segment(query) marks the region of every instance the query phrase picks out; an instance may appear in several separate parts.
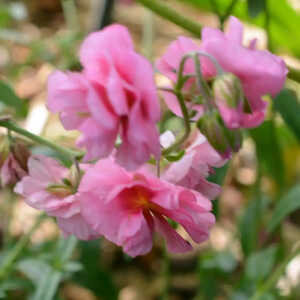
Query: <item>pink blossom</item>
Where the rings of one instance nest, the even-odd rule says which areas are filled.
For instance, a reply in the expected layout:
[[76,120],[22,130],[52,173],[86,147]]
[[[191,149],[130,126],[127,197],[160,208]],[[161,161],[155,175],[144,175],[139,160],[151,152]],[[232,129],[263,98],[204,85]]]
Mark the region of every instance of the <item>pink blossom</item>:
[[82,218],[80,206],[77,194],[71,190],[71,186],[65,184],[63,180],[67,178],[69,170],[61,166],[54,159],[39,155],[31,156],[28,162],[28,168],[29,174],[22,179],[16,186],[14,191],[24,197],[27,204],[36,209],[45,211],[48,215],[56,217],[59,225],[65,236],[73,234],[80,239],[87,240],[96,237],[95,233]]
[[23,177],[27,175],[27,174],[26,170],[22,167],[13,154],[11,152],[5,160],[1,168],[0,172],[1,184],[3,187],[7,185],[11,185],[22,179]]
[[152,154],[158,159],[160,155],[159,137],[156,125],[160,117],[160,108],[153,77],[153,70],[151,64],[144,58],[134,51],[133,43],[126,28],[120,25],[112,25],[101,31],[92,33],[83,42],[80,52],[80,59],[84,69],[82,73],[68,73],[56,72],[50,77],[48,88],[49,92],[48,107],[53,112],[59,112],[63,123],[66,129],[78,129],[83,133],[77,145],[88,149],[84,160],[96,159],[106,157],[112,150],[119,133],[122,141],[116,155],[119,164],[129,169],[135,169],[148,160]]
[[227,160],[222,158],[211,146],[207,141],[204,136],[197,132],[194,132],[188,146],[187,146],[185,154],[179,161],[171,163],[162,174],[163,179],[172,183],[180,185],[184,187],[196,190],[209,199],[213,199],[217,197],[221,191],[220,186],[206,180],[206,179],[213,171],[212,167],[220,167],[224,165]]
[[[241,106],[236,110],[218,102],[219,109],[224,121],[229,128],[246,127],[244,128],[258,126],[264,120],[267,103],[261,97],[268,94],[274,97],[282,88],[286,79],[287,69],[283,60],[267,51],[255,50],[255,44],[256,40],[252,40],[248,48],[242,46],[243,26],[236,17],[230,17],[229,22],[229,30],[225,33],[219,30],[206,27],[202,30],[202,42],[200,46],[194,43],[191,39],[181,37],[170,45],[165,54],[158,62],[157,66],[159,70],[173,81],[177,78],[176,70],[178,70],[180,62],[183,56],[189,52],[194,51],[201,51],[209,54],[214,57],[224,70],[226,72],[232,73],[238,77],[242,84],[243,91],[250,106],[249,111],[245,110],[241,111]],[[207,58],[201,56],[201,65],[203,74],[207,79],[216,76],[216,69],[212,62]],[[194,67],[191,59],[186,64],[184,70],[184,74],[194,73]],[[167,104],[170,104],[171,100],[167,98]],[[174,109],[174,105],[169,105],[170,109]]]
[[79,189],[82,214],[86,220],[97,233],[103,235],[111,241],[122,247],[128,255],[133,256],[145,254],[151,250],[154,230],[165,236],[168,250],[175,253],[181,253],[191,250],[192,246],[177,233],[170,225],[167,220],[169,218],[181,224],[190,235],[195,242],[200,243],[208,238],[209,230],[215,221],[214,216],[210,212],[212,206],[210,201],[198,192],[174,185],[153,176],[143,169],[130,173],[115,163],[110,157],[100,161],[86,172],[81,182]]

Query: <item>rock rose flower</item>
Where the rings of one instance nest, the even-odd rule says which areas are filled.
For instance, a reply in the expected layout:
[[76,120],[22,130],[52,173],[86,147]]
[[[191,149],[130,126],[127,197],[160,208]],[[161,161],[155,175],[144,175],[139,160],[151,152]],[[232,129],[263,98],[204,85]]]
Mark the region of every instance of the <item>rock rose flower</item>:
[[213,167],[220,167],[224,165],[227,160],[222,158],[211,146],[203,135],[195,131],[192,135],[188,146],[187,144],[185,155],[178,161],[171,163],[162,174],[162,178],[167,181],[180,185],[187,188],[196,190],[209,199],[213,199],[217,197],[221,191],[220,186],[206,180],[206,179],[213,171]]
[[91,239],[97,237],[95,233],[84,220],[81,215],[81,211],[78,199],[77,194],[72,192],[71,182],[65,183],[68,178],[68,174],[69,170],[61,166],[54,159],[39,155],[35,156],[31,156],[28,162],[28,168],[29,174],[22,179],[16,186],[14,191],[24,197],[26,203],[30,206],[39,210],[45,211],[48,215],[56,217],[58,225],[63,232],[65,236],[73,234],[80,239],[85,240]]
[[48,106],[51,111],[60,113],[63,124],[66,129],[78,129],[82,134],[77,144],[87,149],[85,160],[98,159],[108,156],[113,149],[117,136],[120,135],[122,142],[116,153],[116,158],[118,163],[130,170],[135,169],[147,161],[152,154],[158,159],[160,155],[159,135],[156,126],[160,116],[160,108],[153,77],[153,70],[151,64],[144,58],[134,51],[133,43],[126,28],[120,25],[112,25],[101,31],[92,33],[84,40],[80,50],[80,60],[83,66],[83,73],[64,73],[57,71],[50,76],[48,87]]
[[79,189],[81,208],[82,213],[85,219],[95,231],[123,248],[124,252],[133,257],[139,255],[145,254],[151,250],[154,231],[158,231],[166,240],[168,250],[175,253],[181,253],[191,250],[192,246],[177,233],[168,222],[167,217],[181,224],[195,242],[200,243],[208,238],[209,230],[216,220],[210,211],[212,207],[211,202],[204,196],[198,192],[174,185],[155,177],[141,169],[133,173],[127,172],[110,158],[100,161],[86,172],[82,179]]
[[[238,128],[240,127],[245,128],[257,126],[264,121],[267,103],[261,97],[270,94],[273,98],[283,87],[287,73],[287,69],[283,60],[267,51],[256,50],[255,45],[255,39],[250,43],[249,47],[242,46],[243,27],[239,20],[234,17],[230,17],[228,31],[224,33],[220,30],[207,27],[203,28],[202,33],[202,42],[200,46],[194,43],[191,39],[184,37],[180,37],[169,46],[165,54],[158,60],[157,64],[158,70],[175,82],[177,77],[176,73],[183,55],[193,51],[202,51],[214,57],[224,70],[225,72],[232,73],[241,81],[243,92],[246,98],[247,103],[244,107],[230,108],[217,101],[217,105],[221,104],[219,108],[225,124],[230,128]],[[217,75],[216,69],[212,62],[206,57],[201,57],[201,66],[203,74],[205,78],[211,79]],[[178,109],[175,97],[167,92],[163,92],[166,96],[166,102],[171,110],[178,114]],[[195,74],[194,63],[190,59],[185,65],[184,74]],[[191,79],[185,89],[189,89],[193,82]],[[234,119],[234,125],[230,120]],[[240,115],[239,119],[236,114]],[[239,120],[238,124],[235,120]]]

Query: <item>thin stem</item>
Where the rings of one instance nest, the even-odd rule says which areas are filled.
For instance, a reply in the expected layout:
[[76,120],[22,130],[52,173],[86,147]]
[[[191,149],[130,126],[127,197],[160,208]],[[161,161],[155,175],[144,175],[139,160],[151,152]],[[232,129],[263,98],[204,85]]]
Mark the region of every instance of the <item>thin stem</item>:
[[181,110],[183,115],[184,121],[185,130],[184,135],[180,138],[173,144],[169,147],[165,149],[162,153],[163,155],[167,155],[178,148],[188,137],[191,131],[189,116],[187,108],[185,104],[184,99],[180,91],[175,91],[176,93],[177,98],[179,102]]
[[170,261],[166,247],[165,245],[163,252],[163,268],[162,268],[164,284],[162,294],[161,300],[168,300],[169,298],[170,277]]
[[199,54],[195,54],[193,58],[194,58],[196,74],[196,81],[199,89],[203,97],[205,103],[203,104],[205,105],[207,110],[211,110],[210,111],[214,109],[214,105],[210,96],[209,93],[208,89],[207,89],[205,81],[203,80],[203,76],[201,71],[200,62],[198,55]]
[[153,53],[154,30],[154,16],[152,12],[153,11],[147,10],[145,12],[145,17],[143,29],[143,40],[142,42],[143,46],[143,50],[145,57],[146,57],[151,61],[152,61]]
[[63,10],[64,16],[67,26],[70,31],[79,31],[79,22],[78,20],[76,6],[74,0],[63,0],[61,1]]
[[178,13],[168,5],[164,4],[157,0],[135,0],[138,2],[149,9],[156,13],[158,15],[187,30],[193,34],[198,37],[200,37],[202,27],[201,26],[201,25],[189,19]]
[[287,66],[289,70],[288,77],[289,78],[292,80],[297,81],[295,82],[300,82],[300,70],[292,67],[291,66]]
[[[182,16],[177,12],[173,9],[166,5],[161,3],[157,0],[135,0],[137,1],[163,18],[168,20],[173,23],[185,29],[195,36],[199,38],[201,37],[201,32],[202,26],[198,23]],[[220,21],[221,23],[221,28],[223,27],[224,23],[231,13],[238,1],[239,0],[232,0],[231,4],[228,7],[225,13]],[[295,81],[300,82],[300,70],[290,67],[289,68],[290,71],[287,77]]]
[[20,127],[12,121],[8,120],[2,121],[4,120],[0,120],[0,126],[4,127],[12,131],[22,135],[38,143],[49,147],[53,149],[61,154],[65,157],[71,160],[75,158],[79,159],[82,158],[83,154],[84,153],[80,152],[74,151],[58,145],[40,136],[33,134],[26,130]]
[[29,244],[31,237],[33,234],[39,227],[44,220],[45,220],[46,216],[45,214],[41,214],[36,218],[35,222],[27,234],[23,235],[16,245],[15,246],[4,259],[0,267],[0,279],[4,279],[6,274],[9,272],[14,263],[18,258],[21,254],[25,247]]
[[260,300],[263,295],[275,286],[278,281],[280,277],[284,272],[289,262],[295,257],[300,254],[300,248],[298,243],[295,250],[291,252],[292,253],[288,256],[286,258],[277,268],[271,277],[270,276],[263,285],[259,288],[251,299],[252,300]]
[[221,66],[215,58],[211,55],[205,52],[199,51],[193,51],[195,52],[191,52],[190,55],[194,56],[194,55],[198,54],[196,55],[203,56],[209,58],[214,65],[216,69],[217,75],[222,75],[224,72],[223,68]]
[[266,0],[265,3],[265,28],[267,35],[267,47],[271,52],[273,49],[273,45],[271,38],[270,21],[271,20],[270,15],[268,1]]

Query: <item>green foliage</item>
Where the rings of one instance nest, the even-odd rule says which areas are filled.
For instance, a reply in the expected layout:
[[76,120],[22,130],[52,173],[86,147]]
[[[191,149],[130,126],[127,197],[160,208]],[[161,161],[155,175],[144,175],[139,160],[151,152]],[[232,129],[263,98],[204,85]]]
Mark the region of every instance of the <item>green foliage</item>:
[[118,290],[113,282],[111,275],[109,271],[104,269],[101,265],[101,256],[100,240],[95,241],[85,242],[79,242],[80,258],[83,267],[82,271],[78,272],[74,278],[80,284],[89,289],[97,296],[102,299],[107,300],[118,300]]
[[248,256],[256,249],[258,240],[258,234],[262,219],[262,215],[267,206],[268,202],[266,198],[261,195],[257,195],[255,199],[250,200],[249,204],[242,216],[240,222],[239,226],[240,236],[240,240],[243,252],[246,257]]
[[248,13],[250,17],[254,18],[256,17],[262,12],[266,9],[266,0],[249,0],[247,1],[248,7]]
[[271,246],[269,247],[264,249],[253,253],[250,255],[247,261],[245,271],[247,278],[254,281],[260,281],[264,279],[269,275],[272,270],[273,266],[274,267],[277,251],[278,250],[277,246]]
[[286,123],[294,133],[300,141],[300,105],[299,101],[296,96],[297,95],[290,90],[286,89],[283,89],[275,99],[274,102],[274,107],[280,114]]
[[270,221],[267,228],[268,232],[273,232],[276,228],[283,220],[286,217],[291,213],[299,209],[300,209],[300,185],[296,185],[298,186],[293,187],[287,194],[282,197],[276,206]]
[[258,161],[258,166],[261,170],[265,172],[276,181],[279,187],[283,185],[285,181],[285,174],[284,165],[282,157],[282,152],[279,144],[277,135],[276,133],[274,121],[270,120],[271,121],[266,121],[260,126],[254,129],[250,130],[250,133],[255,142]]
[[28,111],[28,107],[26,102],[18,97],[15,93],[13,89],[6,83],[4,81],[0,81],[0,103],[5,105],[5,106],[13,108],[16,116],[22,118],[26,117]]
[[[284,50],[300,58],[300,44],[297,38],[300,26],[300,21],[299,12],[295,11],[287,0],[269,0],[267,8],[270,16],[270,25],[269,23],[272,43],[274,50]],[[248,8],[247,1],[238,0],[230,14],[233,15],[244,21],[251,23],[263,28],[265,27],[265,15],[261,12],[255,19],[248,15]],[[211,4],[211,0],[181,0],[190,3],[203,10],[214,12]],[[232,0],[216,0],[219,10],[224,14],[232,2]],[[260,11],[256,6],[255,11]],[[255,0],[256,4],[261,0]]]

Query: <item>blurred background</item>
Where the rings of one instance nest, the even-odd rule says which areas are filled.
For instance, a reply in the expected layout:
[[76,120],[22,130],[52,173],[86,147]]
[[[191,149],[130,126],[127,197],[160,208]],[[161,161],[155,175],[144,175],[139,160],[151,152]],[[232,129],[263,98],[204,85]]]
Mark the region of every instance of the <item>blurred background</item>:
[[[288,79],[285,90],[271,103],[267,119],[261,127],[246,132],[242,149],[226,166],[218,170],[210,179],[224,186],[220,198],[214,201],[214,208],[217,220],[209,241],[197,247],[190,254],[164,256],[162,239],[157,237],[152,251],[148,255],[132,259],[122,253],[121,249],[103,239],[89,242],[79,242],[72,238],[65,240],[61,238],[54,220],[39,216],[39,212],[30,208],[8,188],[0,190],[0,299],[63,300],[151,300],[220,299],[247,300],[300,299],[300,256],[291,254],[300,237],[300,105],[299,100],[300,82],[300,0],[188,0],[184,1],[160,0],[188,18],[207,26],[218,27],[223,16],[228,12],[240,18],[245,24],[245,43],[257,36],[259,49],[268,49],[283,57],[291,68],[292,79]],[[168,44],[180,35],[192,36],[189,32],[154,14],[135,1],[121,0],[27,0],[20,1],[0,0],[0,115],[12,114],[24,128],[63,144],[72,146],[78,133],[64,131],[56,116],[50,115],[45,106],[47,77],[55,68],[75,70],[80,70],[77,53],[78,47],[88,32],[100,29],[111,22],[117,22],[128,26],[138,50],[153,62],[164,52]],[[181,121],[167,111],[160,126],[162,132],[168,129],[179,131],[182,127]],[[31,144],[32,152],[55,156],[49,149]],[[165,79],[157,74],[157,85],[164,85]],[[258,298],[252,298],[258,291],[262,291]],[[1,136],[7,132],[1,129]]]

